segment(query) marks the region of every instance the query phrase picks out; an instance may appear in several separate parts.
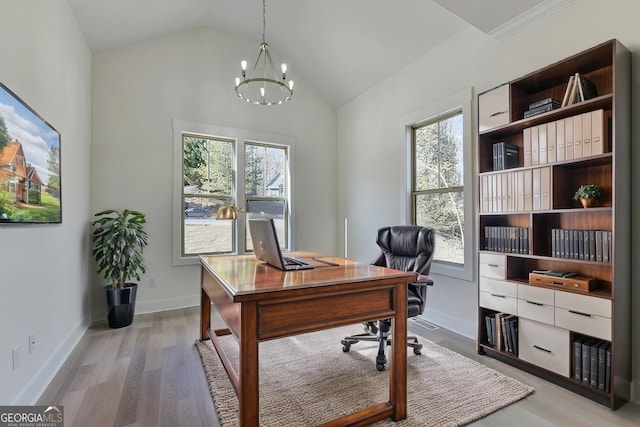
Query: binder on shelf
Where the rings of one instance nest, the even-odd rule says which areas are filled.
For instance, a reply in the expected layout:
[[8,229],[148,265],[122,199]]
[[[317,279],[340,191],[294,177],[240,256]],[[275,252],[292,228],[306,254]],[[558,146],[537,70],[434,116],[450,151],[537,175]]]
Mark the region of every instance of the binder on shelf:
[[519,147],[515,145],[504,142],[499,142],[494,144],[493,145],[493,170],[496,171],[515,168],[519,166]]

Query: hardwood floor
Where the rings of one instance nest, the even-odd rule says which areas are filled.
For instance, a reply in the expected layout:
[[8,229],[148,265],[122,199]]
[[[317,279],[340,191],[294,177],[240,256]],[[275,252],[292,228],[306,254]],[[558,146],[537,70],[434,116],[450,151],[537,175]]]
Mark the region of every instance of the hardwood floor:
[[[120,329],[111,329],[103,322],[96,323],[87,332],[39,400],[40,405],[64,405],[66,426],[219,426],[197,350],[193,344],[199,333],[199,307],[136,316],[132,326]],[[477,355],[473,341],[441,328],[430,330],[410,321],[409,329],[435,342],[535,387],[537,392],[521,401],[471,424],[478,427],[493,426],[608,426],[637,427],[640,423],[640,406],[629,403],[615,412],[538,378],[485,356]]]

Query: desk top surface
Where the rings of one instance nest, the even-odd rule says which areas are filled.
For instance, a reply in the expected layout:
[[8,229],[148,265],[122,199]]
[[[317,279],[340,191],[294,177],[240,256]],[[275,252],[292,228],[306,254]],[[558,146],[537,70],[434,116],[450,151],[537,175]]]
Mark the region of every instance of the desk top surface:
[[403,280],[410,281],[416,279],[416,273],[401,271],[367,264],[363,264],[340,258],[319,255],[311,252],[293,252],[286,255],[302,259],[315,265],[314,269],[291,271],[282,271],[256,259],[254,255],[224,256],[200,256],[202,266],[222,284],[231,296],[236,296],[324,286],[349,283],[366,282],[399,278]]

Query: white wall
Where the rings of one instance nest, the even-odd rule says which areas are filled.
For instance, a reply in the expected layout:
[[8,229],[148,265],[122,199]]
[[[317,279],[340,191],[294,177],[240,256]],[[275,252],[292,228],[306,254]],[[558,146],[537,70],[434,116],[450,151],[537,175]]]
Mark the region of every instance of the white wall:
[[[617,38],[633,53],[633,110],[639,105],[638,80],[638,52],[640,48],[640,34],[637,30],[637,17],[640,13],[640,4],[633,0],[610,2],[602,0],[582,0],[577,3],[501,42],[473,28],[461,33],[388,78],[366,93],[338,110],[339,219],[348,218],[348,245],[350,258],[365,262],[370,261],[376,253],[374,238],[375,230],[382,225],[406,223],[407,198],[406,193],[406,146],[400,118],[419,110],[436,100],[449,96],[465,88],[474,87],[476,94],[610,39]],[[426,318],[470,337],[476,337],[477,280],[470,282],[435,276],[436,285],[429,290]],[[640,310],[635,309],[633,316],[633,356],[634,399],[640,400]],[[639,193],[640,174],[635,167],[632,192]],[[633,285],[634,307],[640,307],[640,287]],[[634,284],[640,277],[639,262],[634,262]],[[633,160],[640,165],[640,151],[634,147]],[[634,242],[640,242],[640,231],[633,226]],[[639,243],[634,243],[633,259],[638,260]],[[638,126],[633,123],[633,142],[638,140]],[[634,206],[636,218],[640,207],[637,196]],[[340,248],[344,244],[340,226]],[[474,128],[473,142],[478,135]]]
[[[0,0],[0,7],[0,80],[61,133],[62,225],[0,226],[0,379],[0,405],[15,404],[33,404],[86,329],[90,320],[90,305],[87,284],[89,275],[88,224],[89,215],[91,74],[91,53],[66,1]],[[16,371],[12,369],[11,348],[22,346],[22,364]],[[29,355],[28,335],[36,333],[37,350]]]
[[[291,64],[289,73],[296,83],[293,99],[283,105],[267,107],[247,104],[236,97],[232,82],[239,73],[240,59],[252,59],[258,50],[257,42],[207,27],[189,31],[94,55],[92,154],[92,213],[107,208],[135,208],[147,214],[149,245],[145,252],[146,273],[138,290],[137,313],[147,312],[199,304],[199,266],[172,266],[172,214],[173,132],[172,119],[238,128],[295,138],[295,248],[330,253],[337,250],[337,205],[335,190],[337,185],[336,148],[336,110],[319,95],[296,73],[295,64]],[[93,288],[94,318],[104,318],[106,313],[103,293],[97,283]],[[149,278],[155,278],[156,288],[148,287]],[[277,51],[271,50],[277,64]]]

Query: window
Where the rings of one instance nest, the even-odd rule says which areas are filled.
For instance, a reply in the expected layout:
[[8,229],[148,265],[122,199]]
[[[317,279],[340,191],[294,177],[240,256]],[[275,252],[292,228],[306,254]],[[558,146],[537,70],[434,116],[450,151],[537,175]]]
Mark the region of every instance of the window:
[[431,272],[472,282],[476,264],[473,238],[475,225],[473,208],[474,204],[473,183],[473,153],[471,137],[471,90],[465,90],[435,102],[428,106],[403,118],[408,153],[407,176],[407,188],[408,204],[407,221],[413,224],[431,227],[436,231],[436,248]]
[[451,115],[433,120],[413,128],[413,220],[414,224],[432,227],[436,232],[436,249],[434,260],[464,265],[464,198],[463,117],[462,112],[458,111]]
[[[280,243],[284,249],[290,249],[291,235],[290,213],[292,139],[284,137],[261,134],[239,129],[174,121],[174,156],[178,160],[174,166],[174,192],[176,199],[174,230],[174,263],[178,265],[196,263],[198,255],[218,255],[251,252],[252,248],[246,219],[255,216],[274,218]],[[235,204],[243,210],[235,221],[216,219],[218,208]]]

